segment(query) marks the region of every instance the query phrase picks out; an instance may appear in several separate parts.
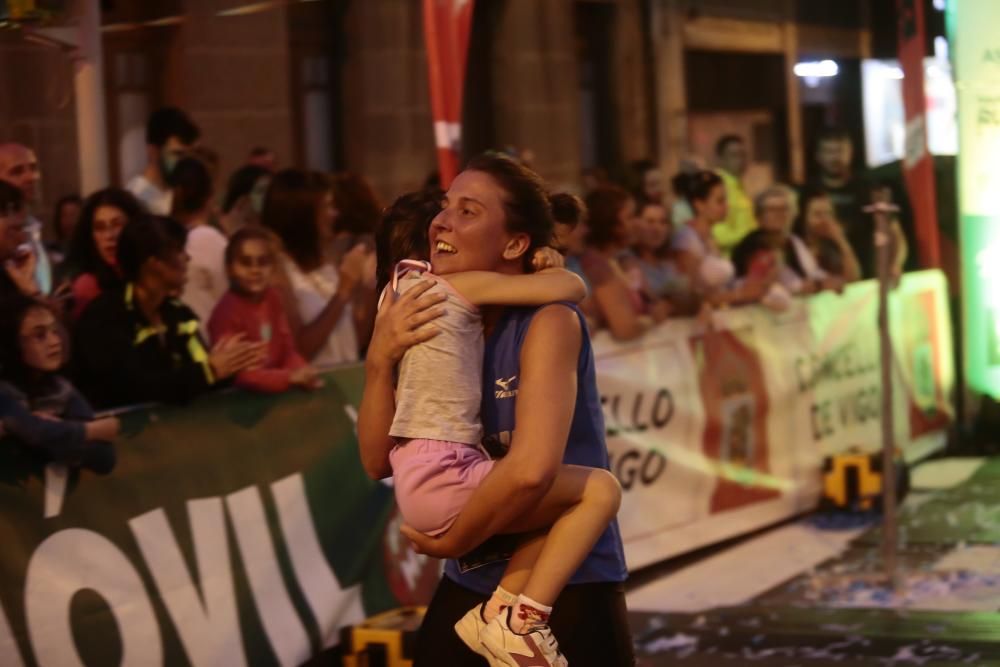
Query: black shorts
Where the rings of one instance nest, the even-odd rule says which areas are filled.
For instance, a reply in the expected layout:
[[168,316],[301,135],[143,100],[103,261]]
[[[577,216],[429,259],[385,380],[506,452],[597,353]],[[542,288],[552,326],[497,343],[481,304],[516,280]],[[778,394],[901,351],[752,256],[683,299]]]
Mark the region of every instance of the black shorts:
[[[572,667],[632,667],[635,663],[634,651],[628,625],[623,583],[598,583],[567,586],[554,604],[550,624],[561,650]],[[448,578],[443,577],[428,608],[416,642],[414,667],[484,667],[486,661],[468,649],[455,632],[453,625],[472,607],[483,602],[486,598],[457,584]]]

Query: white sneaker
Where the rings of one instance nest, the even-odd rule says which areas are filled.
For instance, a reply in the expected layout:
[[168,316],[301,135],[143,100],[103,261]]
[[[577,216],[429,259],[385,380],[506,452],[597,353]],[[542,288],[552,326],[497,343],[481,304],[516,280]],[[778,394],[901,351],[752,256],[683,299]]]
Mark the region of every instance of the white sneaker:
[[508,625],[512,609],[508,609],[506,614],[502,614],[492,620],[480,633],[480,641],[496,661],[496,664],[508,667],[568,667],[568,660],[559,652],[558,644],[548,625],[538,626],[526,634],[515,633]]
[[485,609],[485,602],[472,608],[455,624],[454,628],[458,636],[469,649],[487,659],[491,667],[497,667],[492,655],[482,644],[480,640],[481,633],[487,624],[482,615]]

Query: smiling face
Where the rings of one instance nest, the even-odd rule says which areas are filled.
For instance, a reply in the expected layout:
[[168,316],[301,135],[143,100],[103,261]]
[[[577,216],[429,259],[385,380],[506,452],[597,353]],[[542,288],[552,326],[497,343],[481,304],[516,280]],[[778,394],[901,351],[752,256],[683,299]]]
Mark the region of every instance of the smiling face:
[[431,223],[429,234],[431,260],[434,272],[441,275],[473,270],[488,271],[517,272],[521,257],[531,241],[526,234],[511,234],[507,231],[504,204],[505,193],[492,177],[483,172],[467,170],[456,177],[442,201],[442,210]]
[[92,225],[92,235],[95,248],[102,261],[111,266],[117,266],[117,247],[120,234],[127,221],[127,217],[123,211],[115,206],[105,205],[97,208],[94,214]]
[[264,240],[251,238],[244,241],[240,246],[233,261],[228,268],[231,280],[241,292],[252,297],[260,296],[269,288],[274,272],[274,254],[269,245]]
[[35,307],[28,310],[23,320],[19,331],[24,365],[37,371],[49,372],[55,372],[62,366],[64,357],[63,341],[56,319],[48,309],[43,307]]

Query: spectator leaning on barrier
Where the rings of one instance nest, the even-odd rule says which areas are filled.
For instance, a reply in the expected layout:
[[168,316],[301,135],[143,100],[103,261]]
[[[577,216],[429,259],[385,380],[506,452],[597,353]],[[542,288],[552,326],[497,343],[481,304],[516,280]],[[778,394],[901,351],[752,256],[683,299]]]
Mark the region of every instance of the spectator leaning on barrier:
[[153,401],[183,402],[205,392],[218,383],[246,369],[259,367],[266,353],[266,343],[245,342],[241,336],[222,339],[207,351],[199,333],[199,322],[192,311],[176,299],[183,289],[187,273],[186,231],[183,225],[169,218],[147,217],[125,226],[119,239],[118,259],[126,284],[121,288],[102,293],[86,310],[77,324],[74,341],[76,379],[84,394],[99,408]]
[[231,286],[213,311],[208,327],[213,343],[241,334],[247,341],[267,343],[267,355],[260,368],[243,370],[236,375],[236,384],[249,390],[272,393],[284,392],[293,386],[309,389],[318,388],[322,384],[315,370],[311,368],[297,351],[278,291],[272,285],[278,256],[273,235],[262,227],[248,226],[237,231],[229,242],[224,259]]
[[284,246],[278,282],[285,310],[299,351],[305,359],[320,367],[359,360],[359,341],[352,313],[356,290],[362,287],[366,267],[371,264],[371,253],[362,245],[356,246],[345,255],[339,267],[328,260],[329,247],[333,240],[336,211],[329,183],[320,173],[289,169],[275,175],[267,194],[262,215],[262,224],[276,234]]
[[810,294],[826,288],[837,289],[842,286],[842,282],[836,279],[831,279],[820,267],[816,259],[804,241],[792,232],[793,222],[798,213],[796,193],[788,186],[778,184],[770,187],[759,194],[755,200],[755,212],[761,229],[773,234],[782,259],[778,267],[778,280],[791,294]]
[[111,442],[118,434],[118,420],[114,418],[95,418],[93,409],[76,388],[58,373],[66,361],[65,335],[50,304],[28,297],[19,295],[0,302],[0,367],[2,371],[0,395],[38,417],[55,420],[57,427],[31,419],[3,419],[4,430],[44,461],[87,468],[101,474],[109,473],[115,464],[115,451]]
[[637,209],[637,236],[633,248],[638,266],[644,278],[644,288],[647,292],[647,300],[652,301],[662,299],[670,302],[675,312],[683,312],[691,315],[697,308],[697,300],[694,296],[690,280],[680,269],[674,260],[671,245],[673,229],[666,206],[660,202],[647,201],[640,203]]
[[126,188],[138,198],[151,213],[158,215],[169,215],[171,208],[171,193],[168,180],[174,167],[194,146],[200,137],[200,131],[184,111],[173,107],[166,107],[154,111],[148,119],[146,131],[147,163],[143,172],[135,176],[127,183]]
[[823,189],[806,187],[802,191],[800,205],[800,214],[794,225],[795,234],[804,241],[823,271],[828,275],[846,282],[858,281],[861,277],[860,265],[841,225],[837,219],[833,201]]
[[84,205],[80,221],[74,231],[66,262],[67,268],[74,277],[72,284],[72,316],[77,320],[89,304],[104,291],[120,287],[123,283],[117,259],[118,238],[126,224],[137,220],[144,215],[140,202],[129,192],[121,188],[114,187],[101,190],[88,197]]
[[630,340],[640,336],[657,322],[666,318],[669,310],[658,302],[653,310],[643,297],[640,273],[631,280],[618,260],[629,241],[629,231],[635,212],[635,201],[619,186],[607,185],[594,190],[586,198],[589,232],[587,239],[588,248],[580,258],[580,264],[590,286],[598,318],[617,340]]
[[[57,418],[41,417],[34,414],[20,401],[0,391],[0,438],[13,437],[29,445],[42,442],[57,443],[66,448],[77,448],[88,438],[87,429],[83,424],[63,421]],[[17,251],[28,239],[21,207],[24,195],[17,189],[0,180],[0,264],[6,266],[17,258]],[[6,271],[0,271],[0,295],[4,300],[17,298],[21,296],[15,284],[10,282]],[[5,342],[2,348],[10,354],[16,347]],[[34,287],[34,274],[29,272],[28,281]],[[101,434],[91,432],[90,439]],[[0,305],[0,312],[8,312],[4,307]],[[4,372],[4,368],[0,366],[0,377]],[[13,203],[17,204],[16,208],[10,207]]]
[[728,256],[738,242],[757,226],[754,215],[752,202],[744,190],[742,179],[748,166],[748,153],[745,141],[737,135],[725,135],[716,144],[716,156],[718,163],[717,173],[722,178],[726,191],[728,209],[726,217],[711,230],[721,252]]

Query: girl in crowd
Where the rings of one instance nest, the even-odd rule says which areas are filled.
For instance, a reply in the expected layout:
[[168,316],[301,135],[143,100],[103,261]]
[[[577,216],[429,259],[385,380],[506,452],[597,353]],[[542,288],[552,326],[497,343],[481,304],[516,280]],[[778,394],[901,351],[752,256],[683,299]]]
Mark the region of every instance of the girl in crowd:
[[76,388],[59,373],[66,360],[64,335],[52,305],[26,296],[15,296],[3,302],[0,308],[0,365],[4,379],[0,383],[0,393],[20,404],[31,413],[60,421],[62,428],[53,425],[33,426],[29,421],[4,420],[3,426],[17,439],[48,462],[87,468],[102,475],[110,472],[115,464],[115,451],[111,441],[118,435],[119,421],[113,417],[96,419],[92,408]]
[[208,327],[213,343],[241,334],[246,341],[267,343],[267,356],[259,368],[244,370],[236,374],[236,384],[250,390],[271,393],[283,392],[294,386],[312,390],[322,385],[315,370],[309,366],[298,352],[278,292],[272,285],[277,257],[272,234],[263,228],[250,226],[239,229],[229,241],[225,256],[226,269],[230,280],[230,288],[214,309]]
[[319,367],[359,360],[359,331],[353,316],[353,303],[360,287],[374,287],[373,255],[362,245],[356,246],[345,254],[339,266],[333,264],[328,254],[333,241],[336,215],[333,196],[328,181],[319,173],[288,169],[274,175],[266,197],[261,222],[276,234],[283,246],[279,289],[298,351],[306,360]]
[[630,340],[639,337],[656,323],[665,319],[669,312],[668,307],[661,302],[648,303],[645,298],[642,275],[637,266],[622,267],[621,259],[629,244],[635,215],[635,201],[619,186],[607,185],[594,190],[586,198],[589,232],[587,239],[588,248],[580,260],[582,270],[593,290],[593,296],[599,321],[617,340]]
[[93,193],[85,202],[71,241],[66,263],[76,276],[72,283],[72,315],[74,320],[78,319],[90,303],[104,291],[112,290],[122,285],[122,278],[117,259],[118,238],[125,225],[139,219],[143,214],[142,204],[129,192],[115,186]]
[[835,207],[832,200],[824,190],[815,188],[803,190],[800,203],[801,213],[795,223],[794,229],[797,236],[803,240],[823,271],[829,276],[845,283],[857,281],[861,278],[860,265],[841,224],[836,218]]
[[[491,536],[506,532],[542,530],[558,520],[545,537],[532,540],[543,556],[530,566],[531,585],[548,589],[535,595],[555,601],[551,623],[567,659],[573,664],[630,665],[633,659],[620,583],[625,579],[624,560],[616,521],[603,527],[591,516],[586,531],[571,528],[562,519],[584,519],[572,510],[588,480],[618,491],[606,471],[608,460],[590,343],[580,310],[563,303],[536,307],[483,309],[486,328],[481,414],[486,441],[510,446],[470,494],[453,525],[436,538],[403,528],[420,552],[453,558],[465,554]],[[533,252],[552,241],[551,207],[543,184],[533,172],[502,156],[478,157],[453,181],[429,233],[434,272],[448,276],[469,271],[488,271],[518,276],[528,271]],[[414,667],[444,664],[457,667],[482,663],[455,634],[456,623],[470,644],[487,647],[495,664],[515,665],[532,655],[538,664],[563,664],[546,625],[546,602],[519,600],[499,585],[506,568],[488,557],[476,569],[464,570],[451,560],[421,626],[415,651]],[[409,348],[448,327],[421,326],[441,314],[433,308],[448,295],[423,293],[438,282],[414,286],[397,299],[390,289],[379,312],[366,363],[366,383],[359,418],[362,462],[372,477],[391,475],[390,454],[398,443],[390,436],[397,410],[393,396],[395,364]],[[449,363],[460,378],[470,373],[468,354]],[[401,386],[399,393],[434,399],[420,383],[411,390]],[[464,457],[472,448],[460,444],[454,451]],[[577,552],[592,544],[581,565]],[[525,635],[510,630],[511,623],[524,626]],[[435,424],[447,431],[450,421],[439,419]],[[517,611],[500,614],[503,605],[515,606]],[[443,432],[435,437],[454,441],[453,436]],[[443,311],[460,314],[452,304]]]
[[748,279],[736,287],[731,286],[735,273],[732,263],[721,255],[712,234],[712,227],[727,217],[727,203],[725,187],[720,177],[712,171],[701,171],[688,181],[686,195],[695,216],[676,231],[673,237],[672,245],[680,268],[707,303],[717,306],[757,302],[770,287],[773,277]]
[[206,324],[215,306],[225,293],[228,286],[224,258],[227,239],[212,223],[214,215],[212,174],[206,164],[197,158],[189,157],[179,161],[171,174],[173,217],[183,224],[188,230],[185,250],[189,256],[188,275],[181,300],[194,311],[202,325]]
[[153,401],[182,403],[190,400],[244,370],[257,367],[264,361],[268,344],[245,341],[241,334],[220,340],[209,349],[203,344],[198,320],[193,311],[175,298],[183,291],[188,272],[188,261],[185,249],[187,231],[183,225],[169,218],[143,217],[122,229],[118,244],[118,261],[124,280],[123,287],[102,293],[85,311],[76,326],[74,344],[77,383],[99,409]]

